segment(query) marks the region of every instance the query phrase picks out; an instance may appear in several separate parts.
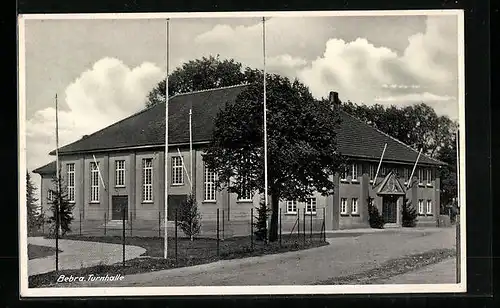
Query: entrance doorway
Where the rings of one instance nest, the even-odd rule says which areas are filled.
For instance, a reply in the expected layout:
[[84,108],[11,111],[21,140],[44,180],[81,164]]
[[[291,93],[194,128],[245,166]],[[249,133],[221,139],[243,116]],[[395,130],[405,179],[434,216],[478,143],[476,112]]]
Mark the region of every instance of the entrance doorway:
[[125,215],[125,220],[128,220],[128,196],[112,196],[112,214],[111,216],[112,220],[121,220],[123,219],[123,215]]
[[174,221],[175,219],[175,210],[180,208],[187,200],[188,195],[169,195],[168,198],[167,221]]
[[397,196],[391,196],[383,196],[383,208],[382,213],[385,223],[397,223]]

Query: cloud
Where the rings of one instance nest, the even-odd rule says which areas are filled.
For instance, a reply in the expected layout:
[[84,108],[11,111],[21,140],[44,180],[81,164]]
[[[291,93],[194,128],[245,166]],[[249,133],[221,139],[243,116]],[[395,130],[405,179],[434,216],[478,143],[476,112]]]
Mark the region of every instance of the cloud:
[[[404,18],[388,19],[362,18],[272,18],[266,22],[266,43],[268,72],[281,74],[291,78],[298,78],[309,87],[315,97],[326,97],[330,91],[338,91],[342,100],[350,100],[356,103],[373,104],[385,99],[385,103],[404,104],[422,100],[435,103],[439,98],[453,98],[458,96],[457,75],[457,22],[454,16],[426,16],[421,20]],[[196,49],[205,55],[218,54],[223,58],[233,58],[247,66],[262,68],[262,24],[257,18],[254,24],[245,26],[216,25],[208,31],[200,34],[195,38]],[[448,115],[456,118],[457,110],[456,102],[452,99],[439,100],[441,111],[449,110]],[[411,31],[413,23],[422,25],[422,31]],[[382,43],[398,41],[397,47],[389,48]],[[400,35],[396,32],[386,32],[395,27],[401,28],[404,35]],[[354,31],[345,25],[359,25],[361,30]],[[412,99],[407,103],[401,99]],[[358,37],[362,33],[368,37]],[[385,39],[386,34],[392,37]]]
[[[80,139],[83,135],[92,133],[109,125],[138,111],[144,107],[146,97],[150,90],[163,77],[163,72],[152,63],[144,63],[134,68],[130,68],[118,59],[112,58],[103,58],[95,63],[92,68],[84,72],[66,88],[64,98],[60,105],[66,105],[66,109],[61,108],[58,113],[59,127],[59,142],[61,146]],[[32,170],[45,164],[54,159],[47,154],[56,147],[55,136],[55,107],[50,107],[36,111],[33,116],[26,121],[27,161],[28,170]]]
[[377,102],[396,102],[405,103],[426,102],[438,102],[453,101],[457,99],[454,97],[445,95],[445,96],[436,95],[428,92],[424,92],[422,93],[413,93],[402,95],[396,96],[380,97],[376,97],[375,100]]
[[384,46],[376,46],[364,38],[359,38],[353,41],[345,41],[341,39],[333,38],[327,41],[323,54],[297,73],[300,79],[310,88],[312,93],[318,97],[326,96],[329,91],[337,91],[343,100],[350,100],[356,103],[373,104],[379,102],[402,104],[421,102],[433,104],[440,101],[439,112],[446,114],[453,118],[457,117],[458,106],[456,100],[458,95],[457,74],[457,61],[456,24],[453,17],[431,17],[427,19],[425,31],[413,35],[408,38],[408,45],[401,54]]

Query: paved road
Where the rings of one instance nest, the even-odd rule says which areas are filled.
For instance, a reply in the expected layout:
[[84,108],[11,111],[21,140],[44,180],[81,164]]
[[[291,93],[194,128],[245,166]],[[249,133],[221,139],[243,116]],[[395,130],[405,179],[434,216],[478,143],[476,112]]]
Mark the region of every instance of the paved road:
[[[59,240],[59,248],[62,252],[59,255],[59,269],[75,269],[103,264],[112,264],[122,261],[122,245],[118,244],[101,243],[85,241],[65,240]],[[49,272],[55,270],[55,255],[48,257],[28,260],[28,276]],[[55,240],[41,237],[29,237],[27,243],[42,246],[55,247]],[[136,258],[147,251],[143,247],[134,246],[126,246],[126,260]]]
[[398,232],[377,232],[370,234],[356,234],[351,237],[328,238],[330,245],[303,251],[234,260],[229,260],[196,266],[125,276],[124,280],[114,283],[90,282],[86,284],[81,283],[77,286],[228,286],[255,285],[306,285],[326,280],[330,278],[352,274],[375,268],[386,261],[406,255],[419,253],[438,248],[453,248],[455,241],[453,228],[445,229],[402,229]]

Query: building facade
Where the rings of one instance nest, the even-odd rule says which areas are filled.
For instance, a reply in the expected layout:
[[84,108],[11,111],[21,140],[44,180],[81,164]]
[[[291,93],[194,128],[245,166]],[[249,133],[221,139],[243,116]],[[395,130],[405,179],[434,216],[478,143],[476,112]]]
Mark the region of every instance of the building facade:
[[[79,226],[85,230],[120,227],[124,218],[128,229],[133,229],[136,235],[152,235],[163,228],[165,200],[165,183],[168,182],[168,221],[171,228],[175,217],[175,210],[184,202],[191,191],[195,194],[202,220],[202,234],[209,235],[215,232],[218,212],[220,222],[224,222],[225,236],[249,234],[251,210],[258,207],[262,196],[250,193],[241,197],[215,187],[215,174],[205,166],[202,156],[204,148],[209,142],[215,116],[222,104],[235,99],[247,86],[242,85],[176,95],[169,100],[169,167],[165,168],[165,115],[163,103],[142,111],[97,132],[59,149],[59,157],[61,174],[70,202],[74,203],[73,215],[74,219],[73,226]],[[421,154],[414,175],[410,178],[418,153],[406,145],[341,111],[342,122],[337,138],[339,152],[350,158],[350,164],[345,171],[331,176],[335,186],[335,193],[326,197],[316,192],[305,203],[294,200],[279,200],[283,231],[289,231],[306,228],[317,231],[321,229],[324,221],[327,230],[369,227],[368,202],[372,203],[384,217],[387,226],[401,227],[403,202],[405,198],[418,210],[418,225],[435,225],[439,212],[439,192],[440,186],[438,170],[443,163]],[[56,166],[54,161],[33,171],[41,175],[41,195],[42,211],[47,212],[53,196],[52,192]],[[193,146],[190,152],[188,117],[189,109],[193,111],[192,116]],[[386,149],[381,167],[377,175],[377,169],[384,145]],[[339,103],[338,96],[332,92],[330,97],[333,103]],[[165,182],[165,170],[169,178]]]

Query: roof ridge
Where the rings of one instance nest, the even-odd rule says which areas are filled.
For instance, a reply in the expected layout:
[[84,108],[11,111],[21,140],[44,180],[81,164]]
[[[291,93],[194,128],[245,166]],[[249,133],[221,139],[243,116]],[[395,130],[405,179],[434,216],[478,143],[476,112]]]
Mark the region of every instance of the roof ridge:
[[[371,128],[384,135],[401,144],[418,154],[420,152],[396,138],[382,131],[376,127],[372,126],[358,118],[343,110],[340,111],[342,112],[359,122],[370,127]],[[421,155],[431,160],[444,164],[445,163],[441,161],[434,158],[432,158],[422,153]]]
[[246,86],[250,84],[251,83],[245,82],[247,83],[242,83],[234,85],[228,86],[211,88],[193,91],[181,93],[178,93],[169,98],[169,100],[173,98],[173,97],[186,95],[197,94],[197,93],[210,92],[220,90],[228,89],[238,87]]

